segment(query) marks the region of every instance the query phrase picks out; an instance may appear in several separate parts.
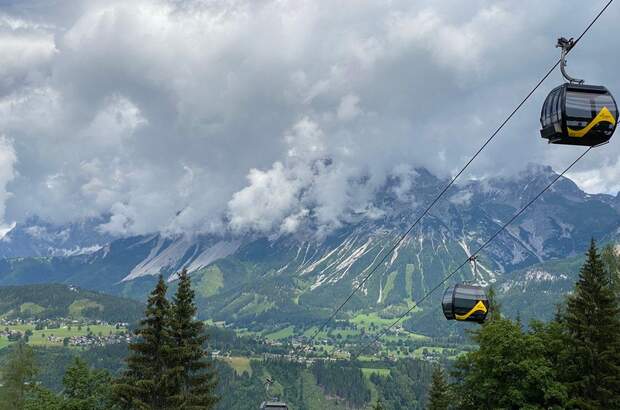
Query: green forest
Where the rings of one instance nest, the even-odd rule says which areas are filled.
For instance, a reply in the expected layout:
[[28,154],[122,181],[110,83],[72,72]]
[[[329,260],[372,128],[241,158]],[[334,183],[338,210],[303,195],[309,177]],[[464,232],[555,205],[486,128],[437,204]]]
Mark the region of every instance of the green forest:
[[573,292],[558,308],[554,320],[546,323],[533,321],[526,331],[520,320],[511,320],[501,317],[501,306],[494,306],[490,320],[471,335],[479,349],[459,357],[447,376],[445,370],[438,367],[434,371],[428,409],[591,409],[620,409],[620,321],[618,261],[612,248],[606,248],[601,256],[593,240]]
[[[620,283],[618,258],[609,245],[600,253],[592,242],[574,290],[557,309],[555,318],[549,322],[533,321],[527,324],[503,316],[501,305],[491,297],[490,316],[483,325],[469,333],[476,348],[449,360],[434,363],[414,358],[402,358],[396,361],[324,360],[302,363],[280,359],[251,359],[242,363],[231,360],[212,360],[210,353],[224,349],[235,351],[274,352],[248,336],[239,336],[232,330],[207,327],[196,319],[196,307],[189,274],[179,273],[179,284],[172,296],[167,295],[167,286],[162,277],[151,293],[142,319],[135,329],[137,337],[130,344],[116,344],[78,350],[59,347],[32,346],[21,341],[1,350],[0,409],[258,409],[263,401],[276,396],[292,409],[604,409],[620,408]],[[267,392],[266,379],[274,381]]]

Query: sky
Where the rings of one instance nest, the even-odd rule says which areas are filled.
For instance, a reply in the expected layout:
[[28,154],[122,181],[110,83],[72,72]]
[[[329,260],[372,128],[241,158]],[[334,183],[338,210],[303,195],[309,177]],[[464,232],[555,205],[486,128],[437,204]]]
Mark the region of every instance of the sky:
[[[113,234],[236,232],[290,233],[310,224],[325,232],[342,225],[350,212],[373,214],[372,196],[390,177],[397,176],[405,186],[420,166],[444,178],[456,172],[559,57],[555,44],[558,36],[578,36],[605,1],[557,0],[540,1],[314,0],[250,0],[158,1],[0,0],[0,226],[6,227],[35,215],[58,224],[106,214],[111,219],[99,228]],[[535,162],[561,170],[580,154],[583,148],[548,145],[539,136],[539,111],[547,92],[563,81],[558,71],[554,73],[472,165],[463,179],[510,175]],[[620,97],[619,63],[620,5],[614,3],[569,56],[568,72],[596,84],[603,84]],[[570,175],[586,192],[616,194],[620,189],[620,144],[612,138],[611,143],[590,153]]]

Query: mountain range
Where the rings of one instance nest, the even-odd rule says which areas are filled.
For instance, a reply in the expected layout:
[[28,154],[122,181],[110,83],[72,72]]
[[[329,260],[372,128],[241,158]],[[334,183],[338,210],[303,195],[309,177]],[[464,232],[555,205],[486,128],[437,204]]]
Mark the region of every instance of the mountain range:
[[[165,235],[160,233],[119,238],[111,237],[98,229],[105,217],[64,225],[53,225],[36,218],[17,224],[0,241],[0,285],[43,283],[62,283],[143,300],[160,272],[174,286],[175,272],[185,267],[191,272],[198,297],[201,316],[241,326],[266,326],[285,323],[304,324],[324,317],[351,292],[416,219],[448,181],[417,168],[406,185],[400,178],[392,178],[375,193],[369,212],[350,215],[340,228],[321,236],[309,228],[293,234],[247,233]],[[620,196],[584,193],[571,179],[562,178],[481,252],[477,269],[470,263],[452,279],[495,286],[509,313],[532,317],[549,317],[558,301],[573,285],[581,256],[592,237],[603,243],[616,240],[620,234]],[[515,176],[472,180],[452,187],[430,212],[383,263],[345,307],[343,318],[359,312],[375,312],[384,317],[393,317],[409,307],[474,252],[520,208],[543,189],[556,174],[550,167],[531,166]],[[436,293],[430,302],[418,309],[405,326],[419,332],[432,334],[441,315],[437,307],[441,291]]]

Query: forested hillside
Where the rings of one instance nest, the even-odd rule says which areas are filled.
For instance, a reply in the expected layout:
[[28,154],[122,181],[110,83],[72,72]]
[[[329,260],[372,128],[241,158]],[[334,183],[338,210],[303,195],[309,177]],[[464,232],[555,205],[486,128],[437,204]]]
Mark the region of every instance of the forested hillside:
[[144,308],[143,304],[134,300],[113,296],[72,286],[57,284],[35,284],[33,285],[9,286],[0,287],[0,317],[7,319],[43,319],[66,318],[100,320],[108,322],[119,322],[132,323],[138,320],[142,315]]

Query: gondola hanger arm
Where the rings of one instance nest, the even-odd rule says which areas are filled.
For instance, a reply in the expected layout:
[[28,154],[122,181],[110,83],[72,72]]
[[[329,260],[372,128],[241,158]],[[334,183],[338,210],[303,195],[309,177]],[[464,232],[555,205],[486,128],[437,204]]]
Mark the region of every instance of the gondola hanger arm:
[[583,79],[578,79],[571,76],[567,73],[565,68],[567,64],[566,55],[569,53],[576,43],[573,38],[567,39],[563,37],[560,37],[557,42],[556,47],[561,49],[560,69],[563,76],[567,80],[571,83],[581,84],[585,83]]
[[478,273],[478,267],[477,262],[478,256],[476,255],[471,255],[468,259],[468,260],[473,266],[474,273],[474,277],[476,277]]

